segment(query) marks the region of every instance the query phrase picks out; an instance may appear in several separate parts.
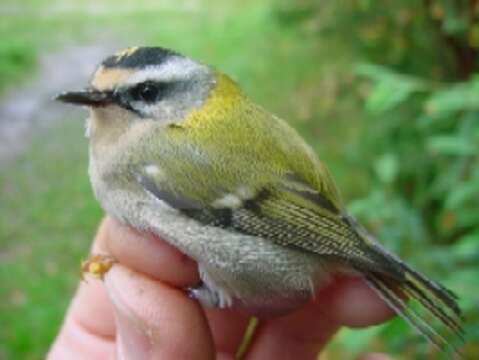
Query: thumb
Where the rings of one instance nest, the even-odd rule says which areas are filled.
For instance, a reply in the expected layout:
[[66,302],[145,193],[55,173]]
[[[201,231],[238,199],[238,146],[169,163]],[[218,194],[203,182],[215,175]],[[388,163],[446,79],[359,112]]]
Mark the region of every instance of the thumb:
[[152,359],[156,358],[175,359],[184,358],[207,359],[214,358],[214,347],[210,331],[205,317],[200,307],[180,290],[174,288],[117,264],[108,273],[105,280],[105,284],[114,309],[117,332],[116,345],[117,357],[121,359]]

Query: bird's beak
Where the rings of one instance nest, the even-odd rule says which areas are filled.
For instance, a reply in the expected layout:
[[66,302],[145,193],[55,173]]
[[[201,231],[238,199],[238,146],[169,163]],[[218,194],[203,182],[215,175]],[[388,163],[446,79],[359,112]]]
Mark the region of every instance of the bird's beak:
[[85,89],[85,90],[66,92],[57,95],[54,99],[62,102],[76,105],[80,105],[94,107],[100,107],[108,105],[114,102],[114,97],[112,91],[100,91],[92,89]]

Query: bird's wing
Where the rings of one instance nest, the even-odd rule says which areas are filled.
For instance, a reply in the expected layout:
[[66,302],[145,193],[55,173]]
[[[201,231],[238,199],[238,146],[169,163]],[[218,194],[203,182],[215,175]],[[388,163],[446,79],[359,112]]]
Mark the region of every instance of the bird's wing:
[[[362,273],[370,286],[401,316],[441,349],[451,349],[457,353],[456,342],[463,343],[463,333],[461,313],[456,301],[455,295],[445,288],[415,271],[395,256],[390,254],[372,239],[365,235],[351,217],[341,211],[323,194],[317,191],[291,174],[278,182],[268,184],[254,192],[245,189],[235,192],[227,193],[206,205],[188,197],[183,194],[160,190],[152,176],[144,176],[140,179],[145,189],[158,198],[179,210],[183,214],[207,226],[219,227],[233,232],[262,237],[280,245],[299,249],[341,262]],[[409,297],[419,303],[427,311],[425,316],[411,308],[404,302],[404,297]],[[430,327],[427,316],[432,316],[440,321],[447,330],[443,333],[435,327]]]
[[373,268],[394,277],[394,271],[382,256],[375,257],[375,253],[357,232],[351,218],[335,205],[327,195],[313,188],[296,174],[284,174],[278,181],[264,184],[259,188],[249,188],[240,185],[212,197],[205,202],[173,189],[168,191],[161,183],[161,179],[156,178],[154,173],[143,172],[138,178],[144,188],[154,196],[180,211],[183,215],[192,218],[205,225],[220,227],[233,232],[262,237],[282,246],[293,247],[320,255],[328,256],[360,268]]
[[248,103],[242,111],[233,114],[235,121],[227,121],[228,116],[224,114],[224,119],[210,122],[206,119],[200,123],[163,129],[154,135],[161,153],[151,153],[148,166],[138,169],[136,174],[145,189],[189,217],[208,225],[221,227],[235,232],[262,237],[280,245],[287,246],[353,263],[359,267],[375,267],[377,271],[392,272],[380,256],[375,259],[375,252],[370,250],[366,239],[360,237],[342,207],[337,189],[329,172],[296,132],[283,121]]
[[[291,247],[332,259],[346,264],[362,273],[371,287],[376,290],[391,307],[434,343],[444,349],[450,346],[450,339],[462,339],[460,311],[453,293],[413,269],[383,248],[348,216],[342,206],[333,180],[326,169],[293,130],[273,118],[264,122],[244,117],[239,125],[249,130],[226,127],[211,130],[207,135],[188,133],[188,129],[175,129],[173,135],[157,135],[157,142],[168,143],[159,154],[152,154],[147,165],[136,171],[136,175],[145,190],[177,209],[183,214],[208,226],[220,227],[233,232],[262,237],[282,246]],[[404,297],[411,297],[426,310],[426,316],[411,310],[404,301]],[[448,329],[444,334],[428,324],[427,315],[439,320]],[[213,132],[220,141],[210,136]]]

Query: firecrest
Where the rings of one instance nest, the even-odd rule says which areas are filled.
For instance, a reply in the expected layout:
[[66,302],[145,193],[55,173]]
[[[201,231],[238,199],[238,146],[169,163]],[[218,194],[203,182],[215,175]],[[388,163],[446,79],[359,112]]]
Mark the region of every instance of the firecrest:
[[[87,129],[90,145],[89,175],[97,199],[108,214],[137,229],[155,233],[198,262],[202,283],[188,292],[204,305],[222,307],[238,306],[254,314],[269,315],[280,314],[296,309],[305,303],[338,272],[360,275],[391,308],[435,344],[444,349],[451,348],[462,335],[461,314],[453,293],[415,270],[379,244],[344,208],[332,177],[325,166],[296,132],[282,120],[256,104],[243,93],[238,85],[225,74],[176,52],[159,47],[134,47],[104,59],[94,74],[89,87],[84,90],[59,94],[58,101],[90,107]],[[443,325],[430,325],[430,316]],[[420,308],[408,306],[407,297]]]

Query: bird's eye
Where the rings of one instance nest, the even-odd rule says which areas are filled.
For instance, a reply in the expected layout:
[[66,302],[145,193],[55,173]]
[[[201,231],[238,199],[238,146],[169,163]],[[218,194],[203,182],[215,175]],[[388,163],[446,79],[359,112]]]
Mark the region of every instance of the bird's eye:
[[136,101],[142,101],[147,103],[151,103],[157,101],[160,97],[161,90],[159,84],[154,83],[150,82],[147,82],[136,85],[131,91],[132,98]]

